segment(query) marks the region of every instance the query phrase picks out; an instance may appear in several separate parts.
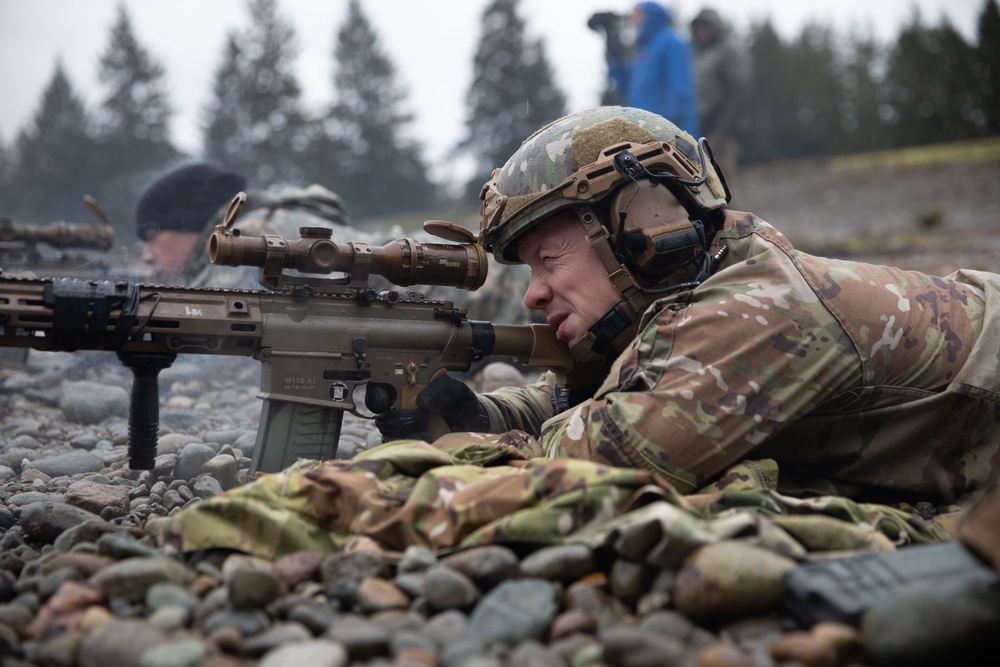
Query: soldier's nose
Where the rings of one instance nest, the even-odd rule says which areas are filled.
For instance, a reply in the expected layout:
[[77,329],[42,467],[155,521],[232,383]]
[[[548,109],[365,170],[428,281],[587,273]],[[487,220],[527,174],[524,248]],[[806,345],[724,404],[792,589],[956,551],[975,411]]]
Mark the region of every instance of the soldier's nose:
[[549,291],[542,281],[538,280],[533,275],[524,296],[524,304],[530,310],[542,310],[551,297]]

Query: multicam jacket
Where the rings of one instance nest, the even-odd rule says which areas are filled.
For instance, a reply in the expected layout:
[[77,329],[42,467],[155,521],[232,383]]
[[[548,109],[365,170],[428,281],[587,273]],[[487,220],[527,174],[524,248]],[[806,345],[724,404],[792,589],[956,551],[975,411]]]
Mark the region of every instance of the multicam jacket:
[[495,432],[518,428],[537,437],[549,457],[575,457],[620,467],[648,468],[665,476],[679,490],[689,494],[741,460],[770,458],[779,463],[779,490],[856,494],[875,489],[950,500],[983,484],[1000,466],[1000,275],[962,270],[944,279],[894,268],[814,257],[794,250],[786,238],[770,225],[749,215],[730,221],[715,239],[730,249],[721,269],[694,290],[657,300],[644,314],[638,336],[619,357],[594,397],[563,413],[552,415],[550,374],[530,387],[505,389],[483,396]]

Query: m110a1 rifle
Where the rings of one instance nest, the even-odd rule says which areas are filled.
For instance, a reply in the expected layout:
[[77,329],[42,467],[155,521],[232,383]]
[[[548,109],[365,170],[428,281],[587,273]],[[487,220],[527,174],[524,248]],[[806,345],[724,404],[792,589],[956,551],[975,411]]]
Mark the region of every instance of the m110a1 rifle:
[[376,247],[361,242],[336,243],[326,228],[301,228],[299,240],[290,241],[275,235],[248,237],[230,229],[246,197],[240,192],[207,243],[213,264],[258,267],[261,290],[198,288],[56,278],[37,279],[0,276],[0,345],[48,350],[112,350],[133,373],[129,421],[129,467],[150,470],[155,460],[159,414],[158,374],[181,354],[252,356],[262,364],[260,397],[264,400],[251,471],[277,472],[299,458],[335,459],[344,411],[368,418],[415,406],[417,394],[432,380],[450,371],[464,372],[482,358],[494,355],[555,371],[569,388],[593,383],[597,369],[580,367],[546,325],[505,325],[467,319],[466,312],[449,301],[429,300],[416,292],[372,287],[373,278],[380,276],[392,286],[445,285],[473,291],[484,284],[488,257],[472,233],[451,223],[427,222],[424,229],[454,243],[423,243],[405,238]]

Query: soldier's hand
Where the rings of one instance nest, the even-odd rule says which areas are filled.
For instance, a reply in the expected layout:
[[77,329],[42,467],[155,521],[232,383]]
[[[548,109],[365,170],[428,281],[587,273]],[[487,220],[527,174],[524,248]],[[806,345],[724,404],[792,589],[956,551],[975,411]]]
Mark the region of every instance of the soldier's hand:
[[421,439],[429,442],[434,440],[429,428],[433,416],[440,416],[452,432],[472,431],[479,432],[488,432],[490,427],[489,417],[474,391],[463,382],[450,376],[445,375],[434,380],[417,395],[417,408],[399,410],[376,419],[376,425],[383,437],[383,442],[398,439]]

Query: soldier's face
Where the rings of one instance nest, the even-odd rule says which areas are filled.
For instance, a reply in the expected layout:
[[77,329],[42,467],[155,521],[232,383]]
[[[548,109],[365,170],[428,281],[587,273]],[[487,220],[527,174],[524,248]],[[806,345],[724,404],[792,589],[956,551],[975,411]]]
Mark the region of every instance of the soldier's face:
[[176,284],[186,263],[187,258],[200,234],[189,232],[181,232],[170,230],[162,230],[151,234],[144,247],[142,255],[142,261],[148,271],[149,279],[160,284]]
[[606,270],[587,238],[584,227],[571,213],[564,212],[555,215],[524,237],[518,247],[520,259],[530,267],[531,275],[524,302],[528,309],[542,311],[559,340],[571,346],[580,340],[595,323],[622,298],[611,283]]

